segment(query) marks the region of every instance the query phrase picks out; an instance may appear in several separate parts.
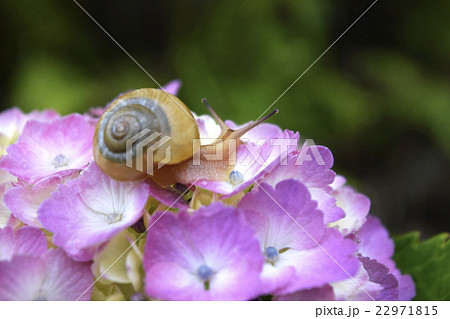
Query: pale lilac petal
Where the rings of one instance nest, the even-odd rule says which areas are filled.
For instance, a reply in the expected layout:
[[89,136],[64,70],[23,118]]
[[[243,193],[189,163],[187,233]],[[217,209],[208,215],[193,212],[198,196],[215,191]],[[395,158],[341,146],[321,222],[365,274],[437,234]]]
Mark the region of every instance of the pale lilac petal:
[[287,180],[277,184],[276,189],[266,184],[261,184],[261,189],[251,191],[244,196],[238,205],[238,208],[246,210],[245,217],[254,230],[257,237],[262,242],[270,246],[280,245],[279,249],[287,247],[294,248],[299,250],[312,248],[324,235],[325,230],[322,212],[316,209],[317,203],[311,199],[309,192],[304,185],[297,181],[293,180]]
[[389,236],[387,229],[383,226],[378,218],[374,216],[368,216],[366,222],[363,226],[358,232],[358,238],[360,242],[358,246],[360,254],[367,257],[378,260],[381,263],[390,266],[389,263],[390,258],[394,255],[394,244],[392,240]]
[[78,300],[89,300],[93,280],[89,264],[76,262],[67,257],[62,250],[50,250],[43,257],[27,256],[16,256],[10,261],[0,261],[0,300]]
[[180,88],[181,88],[182,84],[183,83],[179,80],[177,79],[169,82],[165,85],[164,85],[162,89],[167,92],[173,95],[177,95]]
[[398,300],[398,282],[394,275],[389,273],[389,268],[373,259],[367,257],[363,257],[359,259],[362,263],[369,276],[369,281],[379,284],[384,288],[379,292],[375,300],[383,301]]
[[14,230],[10,227],[6,227],[0,230],[0,260],[10,260],[14,256],[40,256],[46,252],[47,248],[47,241],[43,232],[37,229],[30,227],[23,227],[14,232]]
[[[20,134],[27,120],[26,116],[19,108],[15,107],[7,110],[0,113],[0,146],[5,147],[10,144],[14,142]],[[0,158],[2,154],[0,150]]]
[[327,224],[342,219],[345,215],[344,211],[336,205],[336,200],[330,195],[331,187],[330,185],[334,179],[335,174],[331,169],[333,162],[333,158],[331,152],[326,148],[322,146],[305,146],[299,151],[292,152],[284,159],[268,174],[263,178],[262,182],[274,186],[283,180],[292,179],[298,180],[308,187],[312,197],[318,204],[318,209],[324,213],[324,222]]
[[[54,110],[45,110],[41,111],[32,111],[31,113],[27,114],[27,119],[28,121],[32,120],[41,122],[46,123],[48,123],[58,119],[61,118],[60,114]],[[22,128],[22,130],[25,124],[25,122]]]
[[361,262],[357,273],[350,278],[335,282],[330,284],[333,288],[336,300],[343,301],[371,301],[377,298],[378,293],[384,289],[382,285],[378,283],[373,282],[369,280],[369,275],[367,271],[364,267]]
[[5,227],[8,223],[10,219],[11,213],[9,209],[6,205],[4,201],[4,196],[7,191],[12,187],[13,183],[17,183],[17,178],[6,171],[2,169],[0,169],[0,228]]
[[[358,269],[358,262],[354,255],[356,246],[349,240],[343,238],[339,232],[333,229],[328,229],[317,247],[305,250],[289,250],[284,253],[280,254],[280,261],[285,263],[280,265],[280,269],[287,264],[294,266],[296,270],[295,275],[291,277],[289,283],[281,287],[278,287],[272,290],[275,294],[288,294],[300,289],[307,289],[348,278],[356,273]],[[265,268],[272,266],[266,263]]]
[[84,168],[93,159],[92,148],[92,141],[95,127],[88,123],[83,115],[73,114],[49,123],[43,123],[36,121],[30,121],[25,125],[24,129],[17,142],[7,148],[8,154],[2,157],[0,161],[0,167],[8,171],[19,178],[29,183],[34,183],[42,179],[53,175],[62,177]]
[[323,213],[316,209],[317,203],[311,199],[308,189],[301,182],[291,179],[277,183],[275,189],[267,184],[262,184],[258,189],[246,194],[237,207],[245,210],[245,218],[254,231],[260,243],[261,251],[265,251],[270,247],[274,247],[280,254],[274,262],[266,261],[262,272],[263,293],[288,294],[303,289],[318,287],[333,281],[340,280],[356,273],[359,264],[354,255],[356,246],[352,241],[345,239],[337,230],[326,228],[323,221]]
[[103,114],[107,108],[103,107],[93,107],[91,108],[90,108],[88,113],[84,114],[87,116],[88,120],[92,122],[94,124],[96,124],[98,120]]
[[318,209],[323,212],[324,216],[324,223],[326,224],[330,223],[335,222],[345,217],[345,213],[343,209],[337,206],[336,205],[336,199],[325,191],[319,188],[310,188],[309,191],[311,194],[312,199],[318,203]]
[[21,110],[15,107],[0,113],[0,157],[6,153],[6,147],[10,144],[14,143],[17,139],[21,133],[27,121],[32,120],[43,122],[50,122],[60,117],[58,113],[52,110],[34,111],[28,114],[24,114]]
[[280,138],[273,138],[260,145],[255,142],[249,141],[237,147],[236,164],[233,171],[241,173],[243,178],[241,183],[233,183],[229,180],[221,181],[214,181],[202,179],[198,180],[195,185],[217,193],[223,194],[223,198],[228,198],[242,191],[259,180],[274,168],[288,154],[294,152],[297,146],[294,142],[298,140],[299,134],[286,130]]
[[143,182],[119,182],[114,180],[102,173],[95,163],[92,163],[81,176],[64,184],[59,186],[58,191],[52,193],[51,198],[43,202],[38,211],[38,217],[45,228],[54,233],[53,242],[58,246],[63,247],[70,256],[78,260],[90,260],[106,241],[133,224],[140,218],[148,197],[148,185]]
[[[254,143],[258,143],[259,141],[264,140],[263,142],[267,142],[271,139],[278,138],[282,138],[284,134],[282,129],[278,126],[270,123],[262,123],[243,135],[241,139],[244,141],[249,141]],[[250,122],[240,125],[235,124],[232,120],[228,120],[224,122],[230,129],[236,130],[245,127],[253,122]]]
[[202,115],[198,116],[195,114],[193,114],[195,118],[198,125],[199,132],[201,145],[211,144],[221,135],[222,131],[220,127],[210,115]]
[[289,155],[285,161],[281,163],[264,178],[263,182],[268,184],[274,186],[281,181],[288,179],[295,179],[300,181],[309,188],[318,188],[328,192],[331,190],[330,184],[332,183],[335,178],[335,173],[330,169],[333,165],[333,157],[329,149],[323,146],[314,146],[304,146],[301,150],[289,154]]
[[55,176],[42,180],[34,185],[25,183],[21,183],[10,189],[5,195],[4,201],[6,205],[12,213],[16,217],[24,223],[34,227],[43,228],[38,218],[37,211],[43,201],[49,198],[52,192],[56,191],[59,184],[71,176],[67,176],[65,179]]
[[[258,294],[259,282],[259,275],[263,262],[258,243],[238,211],[231,207],[225,207],[220,204],[214,204],[199,210],[192,214],[182,211],[177,214],[160,212],[154,215],[150,222],[152,226],[147,237],[144,258],[144,267],[146,274],[146,293],[150,296],[161,299],[174,300],[244,300],[253,298]],[[204,282],[195,274],[202,265],[210,267],[214,273],[210,279],[209,290],[205,289]]]
[[7,172],[6,170],[0,169],[0,186],[4,186],[5,188],[8,183],[10,187],[12,183],[16,183],[17,182],[17,178],[13,175]]
[[411,276],[406,274],[407,275],[402,275],[400,271],[401,270],[395,269],[390,272],[397,278],[397,279],[399,283],[399,293],[398,300],[401,301],[409,301],[413,299],[415,297],[416,293],[415,284]]
[[298,291],[290,294],[278,296],[274,296],[273,300],[276,301],[334,301],[335,299],[333,288],[329,285],[324,285],[323,287],[308,289]]
[[0,300],[5,301],[15,301],[36,300],[40,300],[39,291],[40,286],[45,277],[46,263],[40,257],[30,256],[16,256],[10,261],[0,261]]
[[332,190],[332,194],[336,200],[336,204],[340,207],[345,211],[345,218],[342,219],[331,225],[333,226],[337,226],[341,232],[345,235],[356,232],[363,226],[369,213],[370,207],[370,201],[368,197],[362,194],[357,192],[352,188],[348,186],[342,186],[336,190]]
[[45,279],[40,288],[47,300],[78,300],[85,301],[90,299],[91,289],[92,291],[93,277],[90,267],[90,263],[81,262],[77,262],[67,257],[65,253],[59,249],[57,250],[50,250],[45,257],[47,267]]
[[392,257],[394,253],[394,243],[390,237],[388,231],[377,217],[372,216],[368,216],[367,221],[358,232],[359,248],[359,253],[363,256],[372,258],[385,265],[389,268],[389,272],[395,276],[398,281],[399,292],[398,297],[399,300],[410,300],[416,295],[415,285],[410,275],[403,275],[399,269],[397,269]]
[[344,185],[345,185],[347,181],[346,178],[340,175],[336,175],[336,176],[333,182],[330,186],[331,186],[333,190],[337,190],[338,189]]

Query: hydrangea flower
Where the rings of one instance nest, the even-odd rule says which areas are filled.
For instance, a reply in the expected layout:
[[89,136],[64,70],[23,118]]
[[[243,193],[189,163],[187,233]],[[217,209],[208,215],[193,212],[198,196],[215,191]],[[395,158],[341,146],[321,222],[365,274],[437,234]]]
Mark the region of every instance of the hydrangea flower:
[[331,195],[332,184],[336,174],[331,169],[334,160],[330,150],[327,147],[311,145],[313,146],[304,145],[300,150],[291,152],[285,160],[281,162],[261,181],[274,187],[278,182],[288,179],[294,179],[303,183],[308,189],[311,195],[312,199],[318,203],[318,209],[322,211],[324,215],[324,223],[327,224],[342,219],[345,215],[344,210],[336,205],[336,199]]
[[65,249],[69,256],[82,261],[91,260],[95,254],[106,242],[126,228],[132,225],[141,217],[148,195],[148,187],[146,183],[130,182],[118,182],[103,174],[94,162],[79,177],[59,186],[58,191],[51,194],[51,198],[43,202],[38,211],[38,216],[43,226],[54,234],[53,241],[56,245]]
[[23,227],[15,231],[10,227],[6,227],[0,230],[0,261],[10,261],[15,255],[39,256],[45,253],[47,249],[47,241],[43,233],[39,230],[32,227]]
[[7,146],[15,142],[22,131],[25,124],[29,119],[42,122],[50,122],[58,118],[59,118],[59,114],[52,110],[38,111],[34,111],[29,114],[24,114],[20,109],[16,108],[12,108],[0,113],[0,157],[4,154]]
[[336,200],[337,206],[341,207],[345,212],[345,218],[341,219],[330,225],[336,227],[345,235],[357,232],[363,225],[366,221],[366,218],[369,213],[371,201],[364,195],[355,191],[352,187],[345,185],[346,181],[344,177],[338,175],[332,185],[333,189],[332,194]]
[[394,276],[389,273],[389,268],[373,259],[366,257],[360,257],[359,259],[361,263],[357,274],[352,278],[330,284],[332,285],[336,300],[343,300],[366,301],[374,300],[381,301],[398,300],[398,282]]
[[153,298],[171,300],[246,300],[257,296],[259,289],[259,274],[263,265],[263,259],[258,242],[253,236],[253,232],[243,219],[238,210],[217,203],[201,209],[191,215],[186,211],[182,211],[177,214],[160,212],[154,215],[154,223],[147,235],[144,259],[146,293]]
[[[6,206],[14,216],[24,223],[31,226],[42,228],[42,225],[38,218],[37,211],[43,201],[49,198],[52,192],[56,191],[59,184],[63,183],[64,179],[58,176],[54,176],[40,181],[34,184],[30,184],[22,181],[10,189],[5,193],[4,200]],[[70,178],[69,175],[66,179]]]
[[[394,247],[387,231],[378,219],[369,214],[370,200],[346,184],[345,178],[334,173],[332,152],[324,146],[308,145],[298,146],[299,134],[268,123],[260,124],[241,137],[242,144],[237,149],[236,164],[227,181],[215,181],[200,178],[192,185],[176,184],[164,189],[150,179],[139,182],[118,182],[103,174],[92,159],[92,141],[95,125],[105,108],[94,108],[84,115],[74,114],[63,117],[52,111],[33,112],[29,114],[13,109],[0,113],[0,300],[265,300],[270,295],[274,300],[410,300],[416,294],[412,277],[401,273],[392,259]],[[221,127],[210,115],[194,115],[200,132],[200,144],[208,144],[222,133]],[[176,94],[180,86],[179,80],[165,85],[165,91]],[[229,120],[225,124],[233,130],[241,127]]]
[[8,154],[2,157],[0,161],[0,168],[7,170],[11,174],[28,183],[35,183],[45,178],[56,176],[64,177],[82,169],[93,159],[92,150],[92,141],[95,127],[89,124],[82,115],[72,114],[49,123],[44,123],[36,121],[28,121],[25,126],[22,133],[15,144],[9,146],[7,150]]
[[13,183],[17,182],[17,178],[6,171],[2,169],[0,169],[0,228],[6,226],[10,218],[11,214],[10,210],[9,209],[6,205],[4,201],[4,196],[7,191],[11,188]]
[[[22,227],[15,232],[9,227],[0,230],[0,300],[89,300],[91,288],[93,281],[89,264],[76,262],[66,256],[62,250],[56,249],[47,250],[47,242],[45,236],[40,230],[29,227]],[[85,292],[84,297],[80,296]]]
[[358,242],[358,248],[360,267],[355,278],[332,284],[337,298],[341,300],[411,300],[415,294],[415,287],[411,277],[403,274],[396,268],[392,257],[394,253],[394,244],[387,231],[377,218],[369,215],[370,201],[366,196],[357,192],[346,184],[345,177],[338,176],[332,185],[333,189],[332,194],[337,200],[337,204],[345,210],[346,217],[329,225],[340,230],[342,234]]
[[392,258],[394,253],[394,244],[385,227],[381,223],[379,219],[373,216],[368,216],[365,223],[358,232],[359,248],[359,252],[362,256],[371,258],[384,265],[389,269],[389,273],[393,275],[398,282],[398,300],[411,300],[415,295],[415,285],[410,275],[402,274],[396,267],[395,263]]
[[297,291],[293,293],[273,297],[273,300],[278,301],[334,301],[335,297],[333,289],[330,285],[325,285],[321,287],[302,290]]
[[306,187],[296,180],[289,179],[279,182],[274,188],[266,184],[262,184],[258,189],[247,194],[238,204],[238,208],[246,210],[245,217],[255,232],[260,244],[260,251],[265,255],[265,262],[262,277],[264,294],[275,294],[280,295],[292,293],[298,290],[319,287],[327,283],[345,279],[355,274],[358,268],[358,262],[355,256],[356,246],[351,240],[346,240],[338,231],[325,227],[323,219],[323,213],[317,209],[317,203],[313,201]]

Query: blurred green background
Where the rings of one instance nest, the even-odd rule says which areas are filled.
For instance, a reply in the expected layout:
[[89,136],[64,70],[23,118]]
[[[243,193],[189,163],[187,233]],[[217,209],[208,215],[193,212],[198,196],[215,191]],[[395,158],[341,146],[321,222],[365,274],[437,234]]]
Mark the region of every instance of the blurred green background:
[[[421,230],[426,237],[438,232],[449,230],[450,184],[450,29],[448,25],[449,1],[380,1],[276,103],[281,113],[270,120],[285,128],[300,131],[303,138],[312,138],[316,143],[328,146],[335,155],[335,171],[346,175],[353,184],[372,199],[372,213],[379,216],[394,234],[415,229]],[[199,99],[205,96],[223,118],[244,122],[257,118],[373,1],[340,0],[194,1],[98,1],[78,0],[81,4],[161,85],[177,77],[184,82],[179,96],[191,109],[200,114],[206,112]],[[2,61],[0,68],[0,107],[18,106],[25,110],[53,108],[63,113],[84,112],[93,106],[103,106],[121,92],[142,87],[156,87],[155,83],[71,0],[1,0],[0,5],[0,49]]]

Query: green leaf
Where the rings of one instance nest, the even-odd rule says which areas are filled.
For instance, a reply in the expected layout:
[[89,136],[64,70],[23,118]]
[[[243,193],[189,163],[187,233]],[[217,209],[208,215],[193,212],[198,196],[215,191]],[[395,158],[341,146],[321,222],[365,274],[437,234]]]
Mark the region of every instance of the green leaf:
[[394,259],[399,269],[404,273],[410,274],[413,277],[416,287],[417,294],[414,300],[450,300],[450,254],[449,233],[443,233],[435,236],[425,241],[420,242],[420,236],[419,232],[411,232],[394,239],[396,247],[395,252]]

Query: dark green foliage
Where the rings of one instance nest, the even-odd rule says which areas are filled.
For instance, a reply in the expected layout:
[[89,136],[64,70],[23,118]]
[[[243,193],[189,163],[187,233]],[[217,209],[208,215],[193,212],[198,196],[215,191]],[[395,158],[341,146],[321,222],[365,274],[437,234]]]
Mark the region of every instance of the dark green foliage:
[[413,278],[416,285],[417,296],[413,300],[450,300],[450,245],[448,233],[442,233],[422,242],[419,241],[420,234],[417,232],[412,232],[395,238],[396,251],[394,258],[399,269],[404,273],[410,274]]

